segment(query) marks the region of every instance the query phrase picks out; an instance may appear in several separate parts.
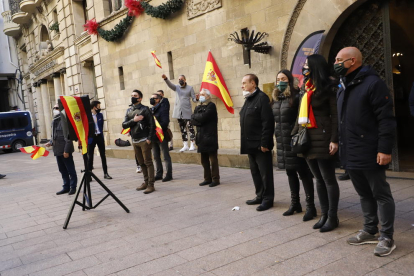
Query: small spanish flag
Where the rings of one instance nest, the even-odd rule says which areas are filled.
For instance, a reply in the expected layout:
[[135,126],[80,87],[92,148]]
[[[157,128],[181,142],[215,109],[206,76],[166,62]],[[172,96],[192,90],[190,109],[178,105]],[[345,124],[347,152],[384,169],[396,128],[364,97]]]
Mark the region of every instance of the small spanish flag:
[[155,54],[155,51],[152,51],[151,53],[157,66],[160,68],[162,68],[161,64],[159,60]]
[[157,126],[155,127],[156,133],[157,136],[161,143],[162,141],[163,143],[164,137],[163,131],[158,121],[154,115],[155,125]]
[[123,129],[121,132],[121,134],[125,134],[124,135],[129,133],[130,132],[130,128],[126,128],[128,129]]
[[32,153],[31,157],[34,161],[35,160],[42,156],[47,157],[49,154],[49,150],[48,152],[45,148],[36,146],[27,146],[29,147],[20,148],[21,152],[29,154]]
[[60,96],[60,99],[68,117],[82,146],[82,154],[88,153],[87,152],[89,127],[87,115],[82,101],[80,97],[76,96]]

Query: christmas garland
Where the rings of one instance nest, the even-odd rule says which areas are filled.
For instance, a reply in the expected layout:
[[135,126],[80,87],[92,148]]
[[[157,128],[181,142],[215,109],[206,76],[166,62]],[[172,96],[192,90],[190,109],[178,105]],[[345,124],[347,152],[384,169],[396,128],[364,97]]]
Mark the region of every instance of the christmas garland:
[[159,6],[155,7],[151,5],[146,2],[139,0],[125,0],[125,5],[128,9],[128,13],[126,17],[119,22],[112,30],[105,30],[101,29],[95,19],[88,20],[84,26],[85,31],[87,31],[90,35],[94,34],[95,35],[99,34],[103,39],[109,42],[113,42],[118,40],[123,37],[124,34],[132,22],[133,16],[137,17],[144,12],[153,17],[158,18],[166,19],[169,15],[181,9],[182,5],[184,4],[184,0],[171,0]]

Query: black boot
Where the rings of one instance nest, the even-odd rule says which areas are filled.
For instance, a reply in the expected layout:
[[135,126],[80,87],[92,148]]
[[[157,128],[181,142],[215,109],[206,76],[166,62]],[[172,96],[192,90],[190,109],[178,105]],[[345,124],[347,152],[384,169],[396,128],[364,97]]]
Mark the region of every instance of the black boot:
[[327,220],[320,230],[320,232],[326,232],[331,231],[338,227],[339,225],[339,220],[337,216],[329,216]]
[[289,208],[286,212],[283,213],[283,216],[288,216],[293,215],[295,211],[298,213],[302,212],[302,208],[300,202],[299,194],[295,193],[291,193],[291,204]]
[[303,221],[308,221],[316,217],[317,216],[317,212],[314,203],[314,197],[309,195],[307,195],[306,198],[307,205],[305,214],[303,218]]
[[313,226],[313,229],[319,229],[323,227],[326,222],[328,218],[329,217],[325,214],[322,214],[319,221]]

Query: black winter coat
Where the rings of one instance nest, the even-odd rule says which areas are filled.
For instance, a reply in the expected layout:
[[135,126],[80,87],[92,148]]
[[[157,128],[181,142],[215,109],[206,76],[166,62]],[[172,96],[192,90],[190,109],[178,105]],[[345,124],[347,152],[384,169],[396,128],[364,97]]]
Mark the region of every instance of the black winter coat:
[[[151,111],[148,107],[141,104],[136,104],[138,105],[133,105],[127,109],[125,117],[122,126],[124,129],[131,128],[131,131],[130,131],[132,139],[139,140],[145,138],[151,141],[155,134],[155,122]],[[134,118],[136,114],[144,116],[143,120],[138,122],[134,122]]]
[[218,116],[216,106],[213,102],[210,102],[206,104],[199,105],[195,108],[194,112],[191,117],[192,124],[196,126],[197,132],[195,141],[198,148],[197,151],[198,153],[205,152],[216,152],[218,149],[218,130],[217,126],[218,122]]
[[[169,117],[169,104],[162,104],[162,102],[160,103],[154,107],[151,108],[152,113],[155,117],[159,123],[164,133],[167,131],[170,120]],[[153,135],[153,140],[158,140],[158,139],[157,135]]]
[[[311,100],[311,104],[315,117],[317,128],[308,129],[309,136],[311,141],[310,149],[305,154],[298,154],[298,156],[310,159],[325,159],[334,158],[329,153],[329,146],[331,142],[338,143],[338,120],[336,100],[337,85],[331,84],[321,91],[317,89],[312,95]],[[295,127],[291,134],[295,134],[304,127],[298,124],[296,119]],[[305,94],[301,93],[302,97]]]
[[277,163],[279,169],[296,170],[298,165],[298,158],[297,154],[291,151],[291,133],[295,125],[298,113],[299,99],[299,94],[293,95],[292,104],[291,106],[290,102],[290,98],[285,96],[284,94],[279,94],[278,101],[274,101],[272,107],[274,119],[276,124],[275,127],[275,134],[277,146]]
[[50,141],[49,142],[53,147],[54,156],[61,156],[65,153],[72,153],[74,152],[74,148],[73,143],[72,141],[65,138],[63,133],[63,129],[61,119],[61,115],[57,115],[59,116],[55,116],[52,122],[52,136]]
[[394,142],[396,124],[393,112],[393,101],[386,85],[372,68],[368,66],[364,66],[347,86],[341,80],[341,86],[338,92],[338,100],[337,104],[339,116],[340,138],[340,156],[342,165],[348,169],[356,169],[363,170],[384,168],[387,166],[381,166],[377,164],[377,156],[378,152],[391,155]]
[[260,149],[262,147],[272,150],[274,145],[273,139],[274,127],[274,121],[272,113],[272,110],[268,96],[258,88],[257,89],[252,96],[245,98],[245,102],[240,112],[241,138],[241,154],[252,154],[257,153]]

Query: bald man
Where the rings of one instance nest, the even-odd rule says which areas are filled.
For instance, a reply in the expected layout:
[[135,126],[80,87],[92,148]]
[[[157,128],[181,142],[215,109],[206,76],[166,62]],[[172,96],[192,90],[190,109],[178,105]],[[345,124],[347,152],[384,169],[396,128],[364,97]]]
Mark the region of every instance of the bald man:
[[[354,237],[349,238],[347,242],[352,245],[357,245],[373,243],[377,244],[373,253],[377,256],[386,256],[392,253],[396,246],[393,239],[395,211],[395,205],[390,186],[386,180],[385,171],[391,161],[391,155],[395,137],[394,136],[396,124],[393,112],[393,101],[386,85],[372,67],[362,65],[362,54],[357,48],[349,47],[343,49],[337,54],[334,66],[335,71],[340,77],[340,88],[337,95],[339,130],[340,157],[342,165],[347,169],[355,189],[359,195],[364,218],[364,228]],[[378,210],[381,224],[380,237],[377,237],[379,220],[377,212]]]

